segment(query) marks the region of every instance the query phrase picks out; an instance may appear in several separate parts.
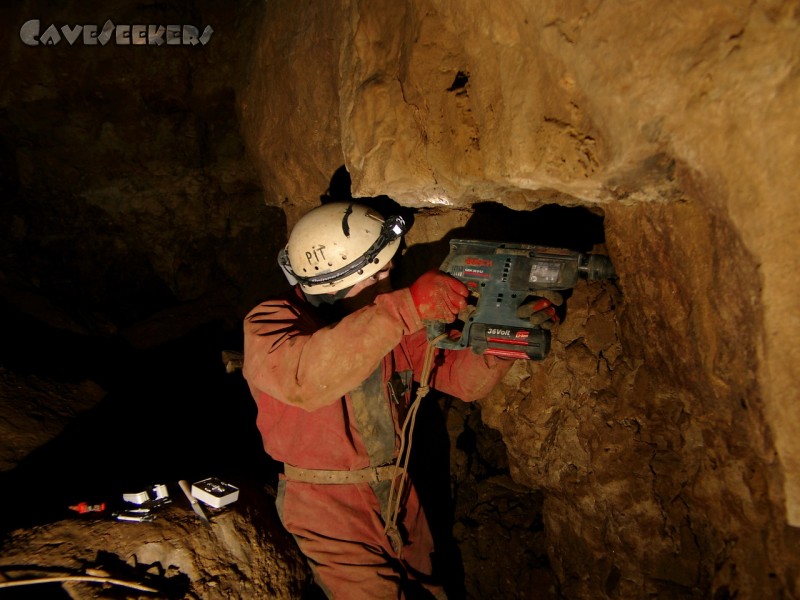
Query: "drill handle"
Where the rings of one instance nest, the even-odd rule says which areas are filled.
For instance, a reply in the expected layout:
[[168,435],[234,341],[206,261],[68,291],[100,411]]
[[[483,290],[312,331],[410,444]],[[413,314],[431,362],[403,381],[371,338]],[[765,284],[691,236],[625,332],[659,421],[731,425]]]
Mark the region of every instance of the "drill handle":
[[449,335],[444,335],[449,333],[447,327],[447,323],[440,321],[425,321],[426,327],[427,339],[430,341],[437,340],[434,347],[453,350],[464,349],[457,338],[455,339]]

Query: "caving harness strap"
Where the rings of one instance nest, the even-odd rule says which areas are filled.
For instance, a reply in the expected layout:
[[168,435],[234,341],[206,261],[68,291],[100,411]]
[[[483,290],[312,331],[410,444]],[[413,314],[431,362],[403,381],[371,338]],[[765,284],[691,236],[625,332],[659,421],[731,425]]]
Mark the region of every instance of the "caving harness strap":
[[397,466],[393,464],[374,467],[368,467],[357,470],[323,470],[298,468],[288,464],[284,464],[284,476],[288,480],[307,483],[322,484],[340,484],[373,483],[390,480],[396,477]]

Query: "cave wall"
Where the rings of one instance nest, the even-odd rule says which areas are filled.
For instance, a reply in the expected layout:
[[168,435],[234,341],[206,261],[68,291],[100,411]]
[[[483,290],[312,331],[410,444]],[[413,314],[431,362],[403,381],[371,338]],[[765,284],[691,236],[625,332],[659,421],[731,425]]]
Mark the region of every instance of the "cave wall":
[[708,0],[699,4],[417,1],[403,4],[353,1],[337,4],[268,2],[248,78],[238,96],[243,133],[265,190],[265,203],[285,209],[289,225],[323,195],[337,166],[347,165],[355,197],[387,196],[419,210],[409,243],[429,244],[465,222],[470,208],[488,200],[525,212],[550,203],[585,207],[605,215],[607,248],[620,274],[617,286],[579,286],[570,300],[568,319],[556,334],[553,353],[542,363],[520,364],[482,406],[486,421],[503,433],[515,479],[545,492],[545,524],[562,590],[572,597],[665,595],[774,596],[796,593],[798,573],[796,525],[800,525],[800,473],[796,398],[798,353],[798,218],[793,203],[798,182],[800,3]]
[[[152,3],[120,0],[96,6],[92,3],[64,2],[56,6],[34,1],[4,4],[0,11],[5,34],[0,59],[4,65],[0,95],[0,176],[6,196],[1,208],[0,298],[18,310],[57,328],[86,335],[123,335],[138,345],[152,345],[184,334],[201,322],[234,321],[278,283],[272,266],[277,249],[285,242],[285,217],[279,208],[264,206],[259,178],[245,154],[235,110],[236,88],[247,65],[248,44],[261,14],[256,3],[240,3],[236,11],[207,2]],[[181,24],[216,28],[207,46],[126,46],[115,43],[88,45],[82,43],[29,46],[21,43],[21,25],[31,19],[40,19],[42,33],[49,26],[103,25],[108,18],[119,24]]]

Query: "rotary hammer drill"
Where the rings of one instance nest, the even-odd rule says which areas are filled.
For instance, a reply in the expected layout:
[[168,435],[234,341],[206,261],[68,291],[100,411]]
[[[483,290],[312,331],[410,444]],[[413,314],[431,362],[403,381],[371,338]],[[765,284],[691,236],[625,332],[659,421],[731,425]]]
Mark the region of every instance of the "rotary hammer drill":
[[540,360],[545,358],[550,348],[550,331],[539,326],[533,326],[528,319],[517,316],[517,310],[529,296],[537,296],[537,291],[548,290],[557,291],[571,289],[575,286],[579,277],[594,280],[612,279],[617,276],[609,257],[598,254],[586,254],[567,249],[521,244],[474,240],[455,239],[450,242],[450,251],[440,269],[463,282],[469,290],[473,304],[467,307],[453,324],[434,322],[426,324],[428,341],[435,341],[435,346],[448,349],[470,349],[477,354],[490,354],[508,358]]

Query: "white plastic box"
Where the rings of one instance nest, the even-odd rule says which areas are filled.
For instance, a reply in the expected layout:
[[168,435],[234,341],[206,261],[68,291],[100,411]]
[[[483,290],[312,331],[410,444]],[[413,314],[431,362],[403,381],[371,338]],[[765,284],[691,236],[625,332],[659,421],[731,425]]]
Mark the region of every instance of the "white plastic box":
[[238,499],[239,493],[238,488],[215,477],[212,477],[193,483],[191,489],[192,496],[212,507],[219,508],[234,502]]
[[155,502],[164,499],[169,500],[169,494],[167,488],[164,484],[157,484],[144,491],[132,493],[123,493],[123,500],[132,504],[141,505],[151,501]]

